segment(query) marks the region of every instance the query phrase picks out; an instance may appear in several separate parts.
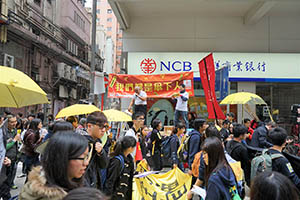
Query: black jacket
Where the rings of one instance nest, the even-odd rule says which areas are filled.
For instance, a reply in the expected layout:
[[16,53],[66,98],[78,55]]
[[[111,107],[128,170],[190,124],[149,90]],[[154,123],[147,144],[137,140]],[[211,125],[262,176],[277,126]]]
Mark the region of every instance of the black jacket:
[[180,146],[180,142],[178,136],[175,134],[171,136],[170,142],[171,152],[171,156],[170,161],[172,165],[175,164],[177,164],[178,166],[179,162],[178,156],[177,153],[178,149]]
[[[272,170],[275,171],[276,171],[288,177],[295,185],[298,189],[299,191],[300,189],[300,180],[299,178],[295,173],[290,163],[287,159],[287,158],[282,155],[283,156],[272,160]],[[282,153],[278,151],[273,149],[269,149],[268,152],[271,154],[276,154],[280,153],[280,154]]]
[[[6,157],[8,157],[11,161],[12,163],[16,162],[18,153],[18,142],[15,142],[11,148],[7,149],[6,150]],[[6,131],[6,139],[8,144],[9,142],[9,141],[13,140],[17,133],[17,130],[15,129],[11,131],[6,128],[5,133]]]
[[223,141],[224,141],[229,137],[230,133],[228,129],[223,128],[220,130],[220,134]]
[[250,186],[250,181],[251,165],[250,160],[248,156],[248,152],[246,146],[243,144],[234,140],[230,140],[232,141],[227,142],[226,146],[226,150],[229,155],[234,159],[241,162],[241,166],[244,171],[246,183]]
[[160,134],[158,130],[157,129],[153,129],[151,133],[151,141],[152,143],[155,142],[154,145],[154,152],[161,152],[161,145],[162,139]]
[[190,169],[191,169],[194,158],[194,157],[201,149],[201,142],[202,144],[201,137],[202,137],[201,133],[195,130],[195,129],[190,133],[190,137],[188,147],[188,165]]
[[129,154],[126,158],[123,154],[119,155],[124,158],[124,167],[121,166],[121,162],[118,158],[114,157],[110,158],[109,163],[107,170],[107,178],[105,184],[105,191],[106,195],[111,196],[111,200],[131,200],[132,194],[132,185],[134,169],[134,164],[132,156]]
[[91,159],[86,171],[84,179],[84,185],[88,187],[93,187],[101,190],[104,188],[101,188],[101,176],[100,169],[103,169],[107,167],[109,161],[108,158],[107,154],[103,148],[99,155],[95,149],[95,144],[96,142],[100,142],[101,144],[101,140],[100,139],[94,140],[91,136],[87,135],[84,136],[87,138],[89,145],[89,146],[93,145],[93,150]]
[[267,141],[268,133],[268,129],[264,126],[259,126],[254,132],[252,136],[251,142],[250,145],[254,147],[264,148],[268,148],[274,146],[269,142]]

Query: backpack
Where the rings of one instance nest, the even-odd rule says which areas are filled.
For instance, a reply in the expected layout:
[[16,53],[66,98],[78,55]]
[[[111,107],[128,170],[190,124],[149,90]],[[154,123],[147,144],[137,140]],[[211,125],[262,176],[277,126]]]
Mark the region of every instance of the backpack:
[[200,153],[199,151],[196,155],[195,153],[194,159],[192,165],[192,173],[194,177],[198,177],[199,175],[199,169],[200,163],[202,152],[201,150]]
[[116,158],[120,161],[121,165],[121,174],[123,171],[125,166],[125,162],[123,156],[119,155],[114,157]]
[[283,157],[283,155],[279,153],[274,154],[270,154],[268,151],[268,149],[265,149],[260,156],[256,156],[251,162],[251,175],[250,180],[252,180],[256,177],[255,176],[262,172],[268,171],[272,171],[272,160],[278,158]]
[[181,144],[177,152],[177,153],[179,160],[179,161],[184,162],[188,162],[188,157],[189,145],[189,141],[191,137],[194,134],[186,134],[182,137],[181,142]]
[[171,137],[173,136],[167,136],[162,143],[162,154],[164,158],[170,158],[171,156],[171,143],[170,145]]

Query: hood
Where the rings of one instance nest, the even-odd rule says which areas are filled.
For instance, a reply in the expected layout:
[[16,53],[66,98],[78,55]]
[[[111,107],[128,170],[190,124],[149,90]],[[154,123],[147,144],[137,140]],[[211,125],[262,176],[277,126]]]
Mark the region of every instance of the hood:
[[195,134],[199,134],[200,135],[202,134],[198,131],[194,129],[188,134],[190,135]]
[[19,197],[20,200],[32,200],[43,199],[60,200],[64,198],[67,194],[61,187],[57,186],[55,186],[51,187],[46,185],[46,178],[44,173],[41,167],[40,166],[32,169],[32,170],[29,174],[28,178],[28,182],[24,185],[20,194]]
[[236,182],[235,177],[233,173],[231,168],[224,167],[222,168],[221,169],[217,171],[217,173],[223,183],[228,186],[232,186],[236,185]]

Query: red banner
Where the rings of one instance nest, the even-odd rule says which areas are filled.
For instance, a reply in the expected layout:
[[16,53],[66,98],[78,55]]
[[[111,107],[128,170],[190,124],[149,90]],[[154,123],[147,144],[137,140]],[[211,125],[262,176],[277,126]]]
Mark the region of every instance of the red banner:
[[183,83],[187,87],[185,88],[189,95],[190,96],[194,96],[193,72],[185,72],[183,73],[170,74],[150,75],[139,75],[111,74],[109,75],[108,94],[108,98],[131,98],[134,93],[134,87],[138,86],[147,93],[147,98],[169,98],[175,93],[179,93],[179,85]]
[[215,68],[212,54],[209,54],[208,56],[201,60],[198,64],[199,64],[199,68],[201,80],[203,87],[205,95],[207,105],[208,117],[210,119],[225,119],[225,116],[220,107],[217,101],[217,99],[215,93]]

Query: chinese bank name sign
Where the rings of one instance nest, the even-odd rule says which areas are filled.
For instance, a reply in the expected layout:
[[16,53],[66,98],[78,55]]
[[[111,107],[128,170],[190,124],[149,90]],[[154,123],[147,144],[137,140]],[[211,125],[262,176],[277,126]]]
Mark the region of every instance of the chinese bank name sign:
[[[300,73],[300,54],[290,54],[244,53],[213,53],[216,71],[217,70],[227,66],[229,70],[229,78],[249,79],[250,82],[252,77],[252,79],[262,78],[267,79],[273,78],[282,79],[292,79],[299,78],[298,74]],[[200,77],[199,72],[198,62],[210,53],[158,53],[152,52],[138,53],[132,52],[134,53],[128,53],[128,74],[134,75],[141,74],[164,74],[186,72],[194,71],[194,77]]]

